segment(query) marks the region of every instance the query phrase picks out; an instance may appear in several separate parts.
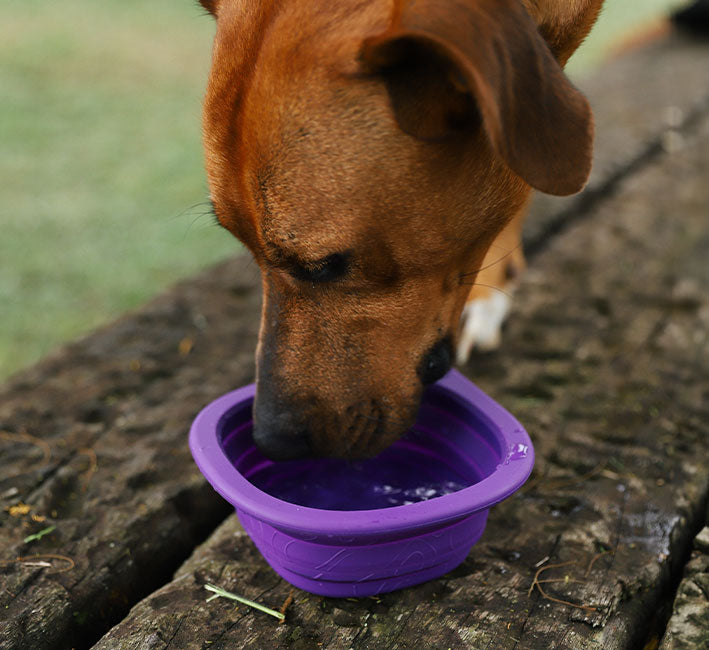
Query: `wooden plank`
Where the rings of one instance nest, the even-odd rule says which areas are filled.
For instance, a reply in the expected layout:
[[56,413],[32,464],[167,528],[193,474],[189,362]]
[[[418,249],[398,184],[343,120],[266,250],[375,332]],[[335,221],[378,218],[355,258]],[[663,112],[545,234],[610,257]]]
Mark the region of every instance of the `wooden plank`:
[[683,578],[679,586],[672,614],[659,650],[709,650],[709,525],[696,537],[691,557],[685,568]]
[[378,648],[615,649],[639,647],[650,632],[657,609],[670,593],[671,576],[679,571],[694,533],[703,521],[709,492],[706,394],[709,305],[700,288],[708,282],[709,239],[706,226],[709,185],[709,119],[705,118],[687,136],[683,150],[661,158],[625,182],[616,196],[599,207],[592,219],[577,222],[540,253],[521,288],[502,352],[472,360],[466,372],[506,406],[528,427],[537,448],[538,464],[530,484],[521,493],[492,510],[486,532],[463,565],[441,579],[375,599],[327,599],[296,591],[284,625],[265,615],[220,599],[206,604],[203,585],[209,582],[277,609],[292,590],[268,568],[232,516],[190,559],[171,582],[140,603],[95,648]]
[[[196,412],[215,396],[251,380],[259,303],[256,271],[250,261],[243,259],[224,264],[197,279],[185,283],[145,308],[76,343],[14,378],[0,392],[0,639],[0,649],[85,647],[127,612],[131,604],[166,581],[200,541],[228,514],[228,509],[205,483],[191,460],[186,441],[189,425]],[[34,566],[14,559],[48,553],[71,557],[72,569],[68,560],[44,558],[52,567]],[[25,537],[53,525],[57,529],[37,541],[23,543]],[[18,503],[30,505],[29,513],[15,507]],[[41,439],[41,447],[25,434]]]

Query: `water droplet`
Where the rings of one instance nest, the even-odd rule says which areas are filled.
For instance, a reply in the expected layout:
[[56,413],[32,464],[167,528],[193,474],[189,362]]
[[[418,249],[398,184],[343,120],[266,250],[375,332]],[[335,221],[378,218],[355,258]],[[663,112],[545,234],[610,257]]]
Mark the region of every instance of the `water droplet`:
[[513,460],[518,460],[526,458],[528,454],[529,449],[528,445],[521,443],[517,443],[509,446],[506,462]]

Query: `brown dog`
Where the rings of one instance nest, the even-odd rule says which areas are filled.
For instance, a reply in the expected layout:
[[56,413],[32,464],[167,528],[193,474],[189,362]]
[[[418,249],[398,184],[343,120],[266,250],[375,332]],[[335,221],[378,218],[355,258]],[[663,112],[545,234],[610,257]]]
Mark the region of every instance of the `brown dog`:
[[598,14],[601,0],[200,0],[217,19],[213,62],[204,108],[206,163],[212,201],[219,220],[251,250],[263,274],[263,308],[258,349],[254,439],[267,455],[281,459],[310,455],[361,457],[376,454],[397,439],[414,421],[424,386],[440,378],[450,368],[465,302],[486,298],[470,291],[481,268],[488,267],[485,283],[503,287],[511,269],[521,270],[520,221],[532,188],[559,195],[577,192],[584,186],[591,164],[592,120],[588,103],[566,78],[561,68],[589,31]]

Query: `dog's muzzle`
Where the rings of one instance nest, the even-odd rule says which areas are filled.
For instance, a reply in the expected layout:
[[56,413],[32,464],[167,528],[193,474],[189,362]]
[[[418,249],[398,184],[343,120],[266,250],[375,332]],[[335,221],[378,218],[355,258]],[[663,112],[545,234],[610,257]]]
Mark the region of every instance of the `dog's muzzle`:
[[282,461],[308,457],[312,455],[308,431],[302,428],[291,416],[288,411],[276,403],[266,400],[257,399],[254,406],[254,417],[253,438],[256,445],[265,456],[273,460]]
[[[253,411],[254,419],[253,440],[264,455],[272,460],[281,461],[324,455],[329,456],[364,457],[382,450],[382,444],[388,440],[389,444],[405,431],[405,422],[409,417],[414,418],[418,405],[411,403],[399,404],[392,419],[377,399],[365,399],[336,410],[330,405],[309,400],[305,402],[285,397],[288,392],[271,382],[259,384]],[[437,342],[423,355],[417,368],[417,375],[423,386],[433,383],[446,374],[451,367],[453,350],[450,337],[445,337]]]

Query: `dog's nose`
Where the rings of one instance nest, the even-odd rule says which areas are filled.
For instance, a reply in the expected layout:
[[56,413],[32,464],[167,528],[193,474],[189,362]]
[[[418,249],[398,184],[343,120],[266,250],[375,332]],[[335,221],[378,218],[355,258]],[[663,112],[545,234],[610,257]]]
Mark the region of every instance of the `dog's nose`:
[[307,435],[271,431],[265,432],[258,427],[254,427],[253,437],[256,445],[263,454],[268,458],[275,461],[282,461],[306,458],[311,455]]
[[308,457],[312,455],[307,431],[302,430],[283,413],[278,413],[271,406],[260,404],[257,399],[254,410],[253,441],[263,454],[271,460],[280,461],[291,460]]
[[425,355],[418,370],[418,374],[423,384],[426,385],[433,383],[444,376],[451,369],[452,359],[452,344],[450,338],[447,337],[438,341]]

